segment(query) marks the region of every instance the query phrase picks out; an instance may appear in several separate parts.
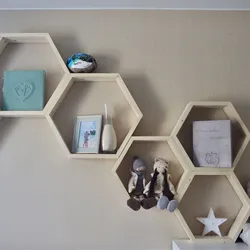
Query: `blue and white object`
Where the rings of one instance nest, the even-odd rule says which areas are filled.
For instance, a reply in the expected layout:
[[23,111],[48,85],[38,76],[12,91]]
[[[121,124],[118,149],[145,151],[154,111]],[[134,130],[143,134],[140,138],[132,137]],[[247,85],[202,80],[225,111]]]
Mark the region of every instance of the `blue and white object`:
[[100,140],[101,132],[102,117],[101,115],[97,115],[95,116],[78,116],[76,120],[74,131],[72,148],[72,152],[75,153],[98,153],[99,151]]
[[90,73],[94,71],[97,67],[97,65],[96,61],[93,56],[86,54],[80,53],[79,53],[72,55],[67,61],[67,65],[70,70],[75,73]]

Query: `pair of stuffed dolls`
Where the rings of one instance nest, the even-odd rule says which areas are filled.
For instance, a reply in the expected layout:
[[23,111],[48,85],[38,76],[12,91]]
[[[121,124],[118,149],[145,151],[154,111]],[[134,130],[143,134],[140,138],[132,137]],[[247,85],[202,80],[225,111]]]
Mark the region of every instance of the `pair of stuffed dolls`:
[[130,199],[126,202],[128,206],[135,211],[139,210],[141,206],[145,209],[149,209],[157,205],[157,207],[163,210],[166,209],[170,212],[172,212],[177,208],[178,204],[177,200],[173,199],[176,192],[175,188],[171,181],[171,177],[168,171],[168,163],[162,159],[157,158],[155,159],[153,169],[154,171],[151,175],[151,180],[145,187],[145,182],[144,173],[146,169],[146,164],[142,159],[138,157],[134,157],[131,172],[131,177],[128,184],[128,191],[130,195]]

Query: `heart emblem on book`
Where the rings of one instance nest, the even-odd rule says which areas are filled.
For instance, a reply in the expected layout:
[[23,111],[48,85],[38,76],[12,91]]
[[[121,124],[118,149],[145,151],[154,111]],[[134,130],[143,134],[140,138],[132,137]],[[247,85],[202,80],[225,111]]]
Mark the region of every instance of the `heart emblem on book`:
[[208,164],[216,166],[219,164],[219,155],[217,153],[211,152],[212,153],[207,153],[205,157],[205,160]]
[[32,96],[35,90],[35,85],[32,81],[28,80],[24,82],[19,84],[15,87],[15,90],[17,95],[22,101],[23,102],[24,102]]

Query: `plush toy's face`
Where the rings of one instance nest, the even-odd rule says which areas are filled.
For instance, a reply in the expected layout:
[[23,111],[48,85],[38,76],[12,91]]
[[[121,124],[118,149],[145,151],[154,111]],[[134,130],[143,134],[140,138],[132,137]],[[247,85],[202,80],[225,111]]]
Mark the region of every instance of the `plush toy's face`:
[[161,173],[165,173],[166,170],[167,172],[169,163],[161,159],[157,159],[159,158],[155,159],[154,167],[154,171],[156,168],[158,172]]
[[140,173],[144,172],[146,168],[144,161],[138,158],[139,159],[134,160],[133,164],[133,168],[135,172]]

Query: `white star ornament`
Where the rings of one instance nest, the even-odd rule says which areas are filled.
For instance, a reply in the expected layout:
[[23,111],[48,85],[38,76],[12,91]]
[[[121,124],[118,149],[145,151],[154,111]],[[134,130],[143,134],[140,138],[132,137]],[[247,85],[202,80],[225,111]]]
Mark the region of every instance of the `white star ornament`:
[[210,232],[212,231],[213,232],[220,236],[221,236],[221,231],[220,233],[219,225],[223,224],[227,219],[225,218],[215,218],[214,212],[212,208],[211,207],[207,218],[199,217],[197,217],[197,220],[201,222],[201,223],[205,225],[202,235],[203,236],[204,236]]

